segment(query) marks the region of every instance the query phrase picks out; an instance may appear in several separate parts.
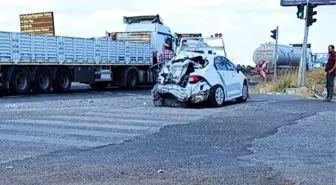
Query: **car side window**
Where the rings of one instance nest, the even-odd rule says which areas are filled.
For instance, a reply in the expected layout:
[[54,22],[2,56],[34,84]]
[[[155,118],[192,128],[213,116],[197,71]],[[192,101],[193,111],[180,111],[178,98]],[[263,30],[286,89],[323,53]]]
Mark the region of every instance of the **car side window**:
[[215,57],[214,62],[215,68],[218,70],[226,70],[224,61],[223,60],[221,57]]
[[224,64],[226,68],[225,70],[230,71],[234,71],[234,69],[235,71],[234,66],[232,66],[230,61],[226,58],[224,57],[220,57],[223,59],[224,63]]
[[237,68],[232,62],[228,60],[229,63],[235,72],[237,69]]

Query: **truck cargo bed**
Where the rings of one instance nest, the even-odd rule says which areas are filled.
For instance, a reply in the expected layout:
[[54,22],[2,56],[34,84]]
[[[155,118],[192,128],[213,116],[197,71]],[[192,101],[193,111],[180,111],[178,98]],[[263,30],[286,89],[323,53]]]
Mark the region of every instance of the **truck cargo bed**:
[[152,65],[152,55],[150,42],[149,43],[114,41],[100,38],[82,38],[58,36],[40,35],[28,34],[13,32],[6,32],[0,31],[0,65],[11,64],[32,64],[53,65],[57,65],[61,64],[66,65]]

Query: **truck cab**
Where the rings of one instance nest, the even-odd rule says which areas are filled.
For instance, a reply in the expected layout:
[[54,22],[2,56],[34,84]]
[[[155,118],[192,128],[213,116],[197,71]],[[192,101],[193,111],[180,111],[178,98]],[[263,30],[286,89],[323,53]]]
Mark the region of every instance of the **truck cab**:
[[213,55],[219,54],[224,56],[227,57],[224,40],[223,40],[222,36],[211,37],[207,38],[202,37],[202,33],[175,33],[174,36],[174,41],[176,46],[175,53],[177,54],[181,51],[195,52],[199,53],[210,54],[215,54]]
[[[174,46],[175,44],[174,50],[177,51],[179,46],[181,45],[181,41],[184,37],[185,39],[190,38],[202,38],[202,34],[200,33],[176,33],[175,31],[174,36]],[[184,42],[187,42],[187,40],[184,40]]]
[[156,56],[162,52],[162,47],[165,43],[169,45],[171,50],[173,47],[173,36],[171,30],[168,26],[164,25],[162,18],[158,15],[146,15],[142,16],[133,16],[129,17],[125,16],[123,18],[123,23],[126,24],[126,32],[107,32],[107,37],[109,37],[113,40],[121,41],[144,42],[150,42],[152,51]]

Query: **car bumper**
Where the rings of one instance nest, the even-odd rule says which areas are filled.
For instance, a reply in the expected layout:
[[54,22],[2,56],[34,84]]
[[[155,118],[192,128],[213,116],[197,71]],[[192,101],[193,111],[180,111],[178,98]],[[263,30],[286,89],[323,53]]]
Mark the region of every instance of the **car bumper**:
[[204,101],[207,100],[210,90],[211,87],[206,83],[204,82],[205,83],[189,84],[184,88],[178,85],[172,84],[168,84],[164,85],[162,84],[158,84],[153,88],[152,93],[154,97],[154,99],[157,95],[162,96],[166,94],[169,94],[175,97],[178,101],[182,102],[186,102],[189,101],[192,103],[199,103]]

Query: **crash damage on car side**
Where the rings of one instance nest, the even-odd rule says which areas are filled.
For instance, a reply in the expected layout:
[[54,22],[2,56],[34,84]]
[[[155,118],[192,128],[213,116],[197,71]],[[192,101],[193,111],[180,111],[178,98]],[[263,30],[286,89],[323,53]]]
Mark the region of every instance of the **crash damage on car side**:
[[206,80],[199,76],[193,75],[208,65],[208,62],[205,57],[201,54],[196,53],[182,52],[177,56],[170,61],[165,64],[162,69],[159,73],[158,82],[153,88],[151,92],[153,97],[153,101],[155,106],[185,106],[191,103],[199,103],[203,102],[207,100],[209,95],[211,86]]

